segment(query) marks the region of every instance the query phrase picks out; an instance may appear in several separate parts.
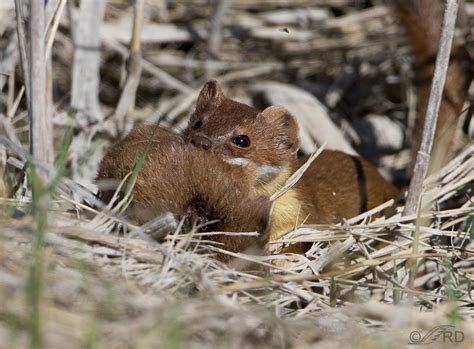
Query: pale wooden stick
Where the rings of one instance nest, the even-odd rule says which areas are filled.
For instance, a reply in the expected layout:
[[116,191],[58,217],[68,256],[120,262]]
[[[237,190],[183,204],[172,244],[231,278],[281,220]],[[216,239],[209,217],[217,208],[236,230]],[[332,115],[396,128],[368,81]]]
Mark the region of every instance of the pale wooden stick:
[[64,8],[66,4],[66,0],[59,0],[57,4],[57,8],[55,9],[54,14],[51,18],[49,24],[48,22],[47,34],[46,41],[47,39],[46,50],[46,55],[47,59],[50,56],[55,37]]
[[136,94],[142,70],[141,59],[141,35],[143,26],[144,10],[144,0],[136,0],[134,6],[134,12],[132,34],[130,45],[130,50],[128,72],[127,78],[118,103],[116,108],[114,117],[117,123],[117,126],[119,133],[123,134],[128,131],[128,126],[131,126]]
[[218,57],[221,45],[222,39],[222,26],[223,18],[227,10],[231,4],[231,0],[215,0],[215,11],[211,20],[211,29],[207,45],[208,52],[215,57]]
[[71,92],[71,107],[79,111],[75,116],[77,123],[82,126],[102,120],[102,116],[98,97],[100,80],[99,76],[100,62],[100,28],[105,11],[105,0],[84,0],[81,1],[78,15],[80,19],[75,23],[71,20],[71,28],[74,45],[75,46],[72,71]]
[[403,213],[403,215],[412,215],[416,213],[422,192],[423,182],[427,174],[435,131],[439,108],[441,101],[448,67],[458,8],[459,0],[447,0],[443,21],[441,34],[431,89],[425,120],[420,148],[417,154],[413,177],[411,180],[406,203]]
[[[46,88],[45,45],[44,37],[45,25],[45,10],[43,1],[30,0],[29,5],[29,52],[30,84],[29,114],[30,128],[30,150],[33,157],[46,164],[52,164],[54,160],[53,139],[51,132],[52,128],[50,124],[51,120],[46,113],[46,98],[45,94]],[[44,171],[42,177],[46,179]]]
[[78,182],[92,187],[91,181],[99,164],[99,159],[101,148],[99,144],[100,140],[94,137],[98,127],[103,127],[104,115],[99,102],[100,80],[100,53],[101,49],[100,30],[105,12],[106,0],[81,0],[76,18],[73,14],[74,10],[73,1],[69,1],[70,29],[74,45],[74,54],[72,62],[71,93],[70,106],[75,111],[72,115],[74,127],[81,131],[73,138],[70,148],[70,160],[72,172],[72,178]]

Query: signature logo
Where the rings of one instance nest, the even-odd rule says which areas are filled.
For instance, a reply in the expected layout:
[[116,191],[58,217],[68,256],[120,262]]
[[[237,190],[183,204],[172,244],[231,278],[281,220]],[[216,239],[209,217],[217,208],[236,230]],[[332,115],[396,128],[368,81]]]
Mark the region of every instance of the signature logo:
[[445,325],[439,326],[433,328],[423,335],[421,331],[412,331],[409,336],[409,344],[414,345],[426,345],[431,344],[437,341],[445,343],[459,343],[463,342],[465,337],[462,331],[455,330],[455,327],[450,325]]

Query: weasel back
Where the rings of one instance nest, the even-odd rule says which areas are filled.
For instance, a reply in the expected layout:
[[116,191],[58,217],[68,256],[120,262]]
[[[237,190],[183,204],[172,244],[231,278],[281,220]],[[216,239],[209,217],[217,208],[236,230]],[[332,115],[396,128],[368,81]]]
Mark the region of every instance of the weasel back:
[[[307,170],[296,185],[288,192],[277,200],[272,217],[269,240],[277,239],[301,224],[331,224],[340,223],[344,219],[348,219],[374,208],[395,197],[399,194],[399,190],[381,176],[375,166],[362,158],[350,155],[340,151],[324,150]],[[306,161],[307,157],[300,159],[300,165]]]

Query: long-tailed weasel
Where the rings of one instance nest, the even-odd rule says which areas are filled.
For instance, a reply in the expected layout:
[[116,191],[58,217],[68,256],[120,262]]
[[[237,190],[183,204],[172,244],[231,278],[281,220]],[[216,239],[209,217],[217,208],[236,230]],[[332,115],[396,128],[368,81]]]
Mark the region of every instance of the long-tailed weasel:
[[[305,159],[297,160],[297,152],[299,148],[298,135],[298,125],[294,119],[284,108],[272,106],[262,111],[226,98],[216,81],[209,81],[202,89],[198,98],[195,112],[191,116],[188,126],[183,133],[186,141],[200,148],[216,154],[230,164],[244,169],[256,177],[254,195],[263,195],[269,197],[280,188]],[[311,223],[335,223],[375,207],[397,195],[398,190],[381,176],[375,167],[365,160],[337,151],[323,151],[295,186],[276,201],[271,220],[270,240],[278,238],[302,222]]]
[[[114,188],[102,189],[99,196],[106,202],[110,201],[118,184],[132,169],[139,156],[144,152],[149,139],[152,139],[150,148],[140,169],[132,192],[133,198],[127,213],[131,219],[140,224],[147,222],[162,213],[171,212],[179,219],[186,219],[193,223],[204,223],[215,220],[219,221],[207,227],[207,230],[233,232],[250,232],[257,231],[261,233],[259,237],[247,236],[211,235],[208,239],[222,243],[224,249],[235,252],[242,252],[254,247],[261,248],[267,242],[266,227],[268,223],[271,204],[267,198],[249,194],[250,188],[255,187],[254,180],[247,170],[227,164],[213,154],[209,153],[185,143],[180,135],[163,128],[157,128],[153,135],[154,126],[143,126],[134,129],[121,141],[112,146],[101,162],[97,180],[115,179]],[[228,261],[228,257],[221,255],[220,259]]]

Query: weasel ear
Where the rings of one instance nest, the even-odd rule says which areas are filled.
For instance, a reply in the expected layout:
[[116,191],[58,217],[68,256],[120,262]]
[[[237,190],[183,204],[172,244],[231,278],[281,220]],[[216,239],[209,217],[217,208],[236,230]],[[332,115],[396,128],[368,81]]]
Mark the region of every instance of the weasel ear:
[[285,120],[283,119],[293,118],[289,112],[283,107],[279,106],[269,106],[261,112],[260,112],[258,117],[264,119],[267,123],[271,124],[275,124],[280,123]]
[[207,107],[211,102],[214,103],[219,104],[225,97],[220,86],[216,80],[211,80],[206,82],[200,92],[197,100],[196,109],[201,109]]
[[290,112],[283,107],[279,106],[269,106],[256,116],[261,120],[274,127],[277,133],[273,136],[273,140],[281,147],[285,147],[296,153],[300,147],[299,136],[298,138],[299,129],[298,124],[294,117],[290,113]]

